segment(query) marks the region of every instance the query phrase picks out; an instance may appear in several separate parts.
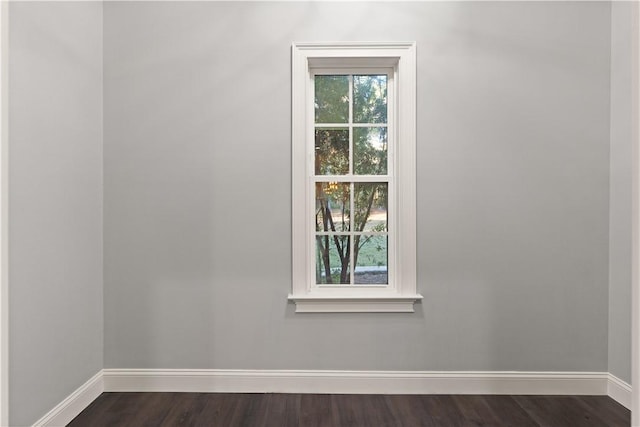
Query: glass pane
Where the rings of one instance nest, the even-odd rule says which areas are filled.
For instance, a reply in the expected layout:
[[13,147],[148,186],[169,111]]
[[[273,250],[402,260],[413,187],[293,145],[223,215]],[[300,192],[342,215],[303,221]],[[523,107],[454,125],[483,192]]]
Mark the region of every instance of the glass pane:
[[354,225],[355,231],[368,231],[387,232],[387,228],[388,183],[354,183]]
[[349,133],[348,129],[315,128],[315,175],[342,175],[349,173]]
[[387,75],[353,75],[353,93],[354,91],[353,111],[354,123],[387,123]]
[[349,116],[349,100],[348,95],[349,89],[348,76],[344,75],[320,75],[315,77],[315,119],[316,123],[347,123]]
[[354,257],[355,261],[354,282],[357,284],[388,284],[388,257],[387,246],[388,236],[372,236],[362,235],[360,236],[354,236],[354,244],[355,252]]
[[360,175],[387,175],[387,127],[366,127],[364,128],[354,128],[354,173]]
[[350,284],[350,236],[344,235],[337,235],[327,236],[316,236],[316,284]]
[[323,183],[318,182],[316,185],[316,210],[315,215],[316,231],[321,231],[344,232],[349,231],[350,201],[350,183],[323,182]]

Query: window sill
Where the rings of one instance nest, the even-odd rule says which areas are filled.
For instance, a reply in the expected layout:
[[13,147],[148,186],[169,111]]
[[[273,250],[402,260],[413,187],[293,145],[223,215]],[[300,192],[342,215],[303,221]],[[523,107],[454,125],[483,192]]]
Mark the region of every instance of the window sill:
[[390,296],[301,296],[289,295],[288,299],[296,304],[296,313],[378,313],[384,312],[387,313],[414,313],[414,303],[424,298],[419,294],[414,295]]

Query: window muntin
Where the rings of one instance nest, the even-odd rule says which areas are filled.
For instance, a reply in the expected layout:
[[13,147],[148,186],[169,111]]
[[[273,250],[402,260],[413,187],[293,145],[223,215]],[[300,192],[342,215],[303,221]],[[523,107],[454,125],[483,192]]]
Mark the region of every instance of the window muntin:
[[312,77],[314,120],[314,173],[311,184],[315,190],[315,228],[314,239],[316,243],[311,264],[316,266],[313,282],[316,286],[331,285],[392,286],[389,261],[389,251],[394,249],[394,240],[390,239],[388,223],[390,192],[390,185],[393,181],[392,172],[388,166],[389,146],[389,98],[393,95],[391,87],[393,70],[354,69],[350,70],[314,70]]

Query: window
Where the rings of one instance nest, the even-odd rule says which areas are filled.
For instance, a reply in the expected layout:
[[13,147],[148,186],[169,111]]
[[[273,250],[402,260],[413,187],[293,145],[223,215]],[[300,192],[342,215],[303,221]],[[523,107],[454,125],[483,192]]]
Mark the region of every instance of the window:
[[415,108],[415,43],[374,44],[348,44],[294,44],[293,49],[293,115],[292,148],[293,176],[293,289],[289,299],[296,303],[296,312],[414,312],[413,303],[423,297],[416,293]]

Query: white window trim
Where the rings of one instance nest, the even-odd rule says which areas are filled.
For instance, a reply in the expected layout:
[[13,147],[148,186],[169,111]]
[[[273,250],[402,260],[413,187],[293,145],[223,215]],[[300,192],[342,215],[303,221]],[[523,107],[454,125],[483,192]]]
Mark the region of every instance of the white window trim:
[[[297,312],[414,312],[414,303],[423,297],[417,293],[416,263],[416,47],[414,42],[398,43],[295,43],[292,47],[292,269],[292,291],[288,300],[295,302]],[[317,286],[309,282],[310,273],[313,269],[307,249],[312,245],[309,229],[313,226],[308,212],[309,186],[313,152],[309,153],[306,142],[310,124],[309,118],[313,113],[310,109],[311,75],[314,68],[351,68],[355,67],[377,67],[392,68],[394,72],[395,106],[390,108],[395,126],[395,155],[389,157],[395,171],[396,212],[390,225],[396,234],[396,248],[394,258],[389,264],[394,266],[395,286]]]

